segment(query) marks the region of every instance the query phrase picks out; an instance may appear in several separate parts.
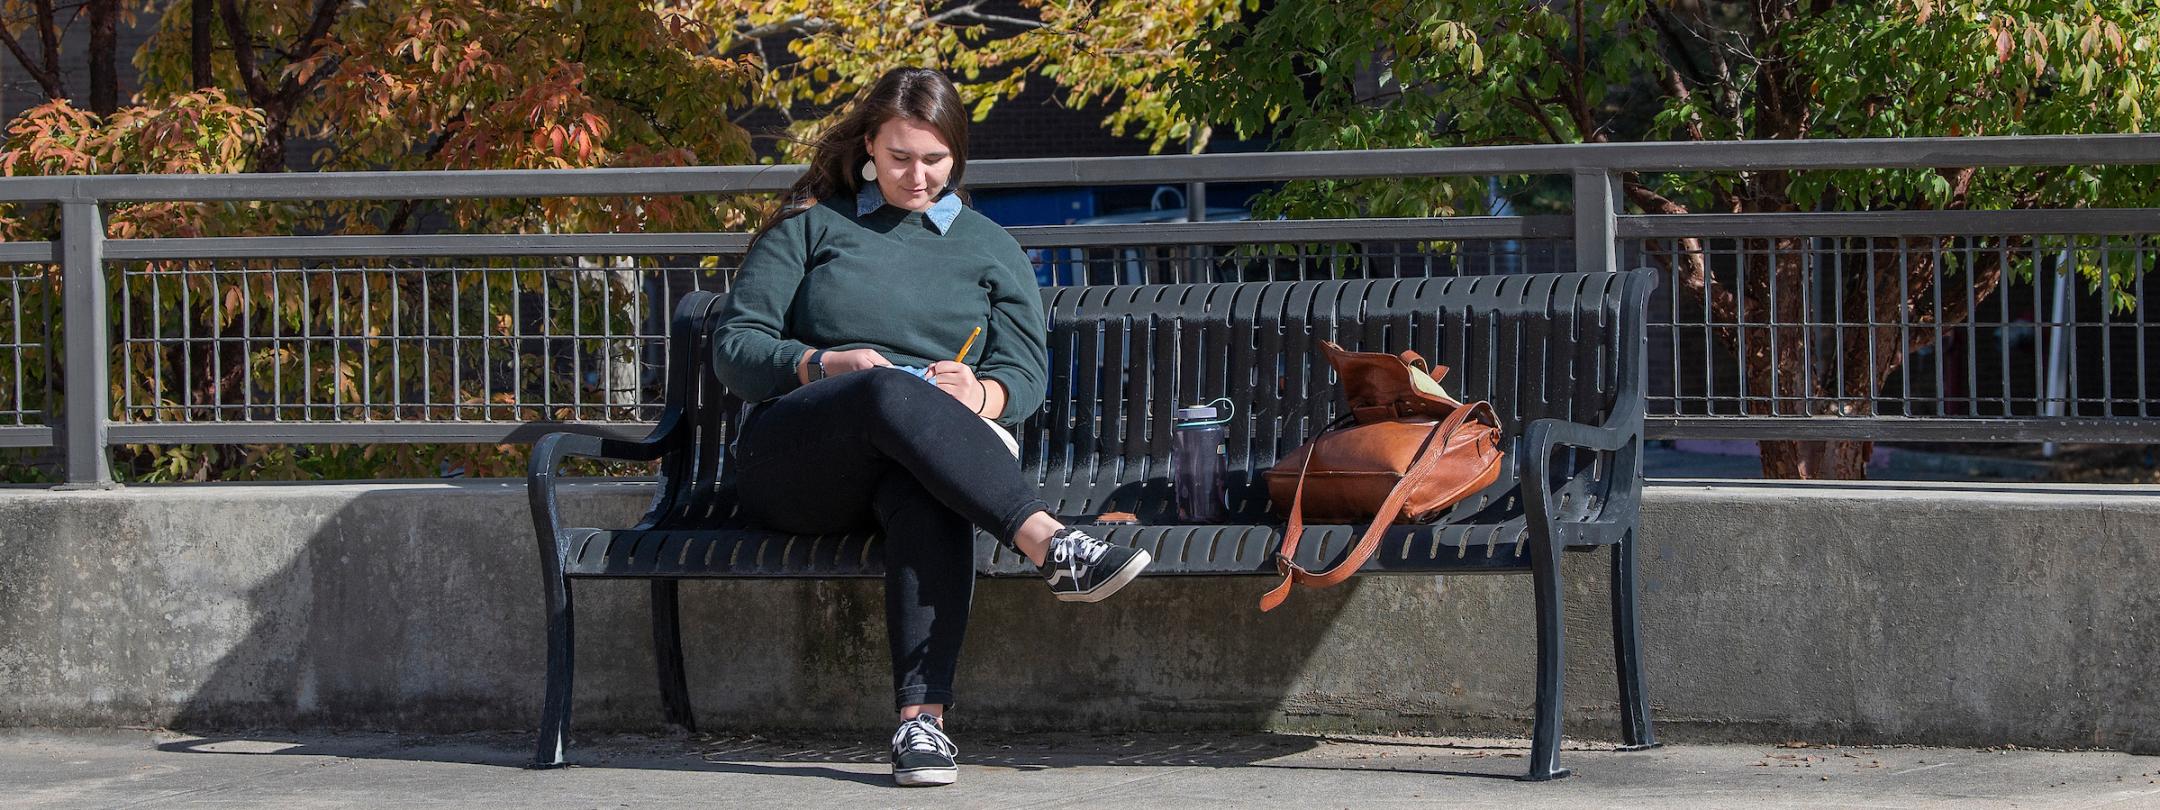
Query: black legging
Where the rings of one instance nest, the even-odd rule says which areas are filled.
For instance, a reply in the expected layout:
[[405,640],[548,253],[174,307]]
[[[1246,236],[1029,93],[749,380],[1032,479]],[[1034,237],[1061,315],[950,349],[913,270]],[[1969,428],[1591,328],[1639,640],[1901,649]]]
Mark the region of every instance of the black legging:
[[886,572],[886,612],[897,705],[952,704],[954,673],[967,622],[974,582],[973,527],[980,525],[1008,546],[1030,514],[1048,510],[997,433],[950,394],[903,371],[875,367],[818,381],[752,408],[737,444],[735,479],[745,515],[768,528],[804,534],[840,533],[875,526],[882,532]]

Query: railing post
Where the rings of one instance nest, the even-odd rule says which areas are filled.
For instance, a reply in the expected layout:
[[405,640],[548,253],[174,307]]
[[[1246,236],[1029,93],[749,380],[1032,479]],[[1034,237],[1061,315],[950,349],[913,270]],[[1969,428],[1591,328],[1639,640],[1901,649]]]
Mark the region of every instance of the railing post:
[[1574,252],[1577,272],[1617,271],[1617,175],[1606,168],[1576,168],[1573,175],[1574,203]]
[[64,294],[65,390],[65,441],[67,480],[64,488],[102,488],[114,485],[108,449],[109,389],[109,326],[103,258],[105,231],[100,204],[94,201],[63,202],[61,252]]

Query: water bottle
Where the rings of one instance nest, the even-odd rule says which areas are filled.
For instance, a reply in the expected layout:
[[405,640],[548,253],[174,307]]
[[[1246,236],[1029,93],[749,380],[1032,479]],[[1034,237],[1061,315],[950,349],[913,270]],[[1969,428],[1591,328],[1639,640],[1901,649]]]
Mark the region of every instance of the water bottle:
[[[1212,523],[1220,521],[1226,511],[1226,484],[1228,475],[1224,424],[1230,419],[1211,404],[1207,406],[1182,408],[1175,411],[1171,454],[1173,495],[1177,520],[1187,523]],[[1226,407],[1231,404],[1227,399],[1218,399]]]

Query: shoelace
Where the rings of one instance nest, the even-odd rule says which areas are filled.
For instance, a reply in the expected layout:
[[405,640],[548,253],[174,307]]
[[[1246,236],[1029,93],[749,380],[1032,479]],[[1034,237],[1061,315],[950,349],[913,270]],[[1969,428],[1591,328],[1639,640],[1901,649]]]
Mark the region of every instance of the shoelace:
[[1053,564],[1064,565],[1071,576],[1077,581],[1084,572],[1084,567],[1095,565],[1110,548],[1109,544],[1082,533],[1076,532],[1067,536],[1064,541],[1053,544],[1050,559]]
[[895,733],[892,744],[895,751],[921,751],[937,753],[948,758],[956,757],[957,748],[942,731],[929,714],[921,714],[901,725]]

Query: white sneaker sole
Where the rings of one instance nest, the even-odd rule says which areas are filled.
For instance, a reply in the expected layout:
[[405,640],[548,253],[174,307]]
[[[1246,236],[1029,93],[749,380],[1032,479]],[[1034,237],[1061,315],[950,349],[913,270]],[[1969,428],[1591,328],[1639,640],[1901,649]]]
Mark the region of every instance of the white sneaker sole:
[[942,786],[954,784],[957,776],[957,767],[951,768],[932,768],[903,771],[894,771],[893,776],[898,785],[904,787]]
[[1123,568],[1115,577],[1100,584],[1094,590],[1087,592],[1063,593],[1054,594],[1060,601],[1091,603],[1101,601],[1108,598],[1134,579],[1151,563],[1152,559],[1147,551],[1141,549],[1135,556],[1134,560]]

